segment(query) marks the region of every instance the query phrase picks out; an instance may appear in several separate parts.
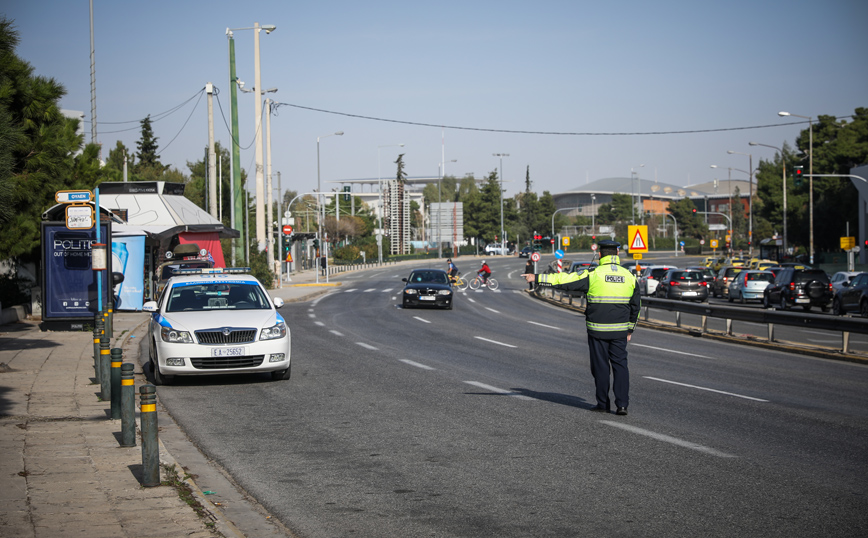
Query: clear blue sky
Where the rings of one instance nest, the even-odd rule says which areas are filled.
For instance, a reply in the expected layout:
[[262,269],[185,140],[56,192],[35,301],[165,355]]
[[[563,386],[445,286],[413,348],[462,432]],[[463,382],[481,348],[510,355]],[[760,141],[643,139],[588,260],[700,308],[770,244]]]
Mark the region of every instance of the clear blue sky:
[[[281,171],[283,187],[303,192],[316,188],[316,137],[344,130],[321,141],[322,187],[333,188],[332,180],[394,177],[396,155],[403,151],[409,176],[436,176],[441,158],[441,133],[445,132],[446,173],[486,175],[500,165],[493,153],[510,153],[502,162],[508,196],[523,189],[527,165],[536,191],[562,192],[596,179],[627,176],[641,164],[640,177],[683,186],[727,177],[726,166],[748,170],[748,157],[726,154],[730,150],[754,154],[754,161],[773,158],[774,150],[747,146],[751,140],[776,146],[791,144],[802,127],[776,115],[781,110],[807,116],[852,114],[855,108],[868,106],[868,31],[868,3],[854,0],[697,2],[693,1],[483,1],[399,2],[173,1],[125,2],[94,0],[98,137],[106,155],[119,139],[134,152],[141,118],[170,110],[197,94],[209,80],[218,87],[227,122],[230,102],[226,28],[250,27],[256,22],[278,26],[272,34],[261,33],[262,86],[280,88],[274,98],[280,102],[354,115],[470,129],[441,128],[369,120],[284,106],[272,118],[273,171]],[[67,88],[62,108],[90,112],[89,8],[87,0],[6,1],[1,11],[16,24],[22,40],[17,53],[32,64],[37,74],[55,78]],[[202,159],[207,141],[207,110],[205,97],[154,123],[163,162],[188,173],[186,162]],[[240,140],[243,147],[240,164],[253,176],[253,95],[239,93]],[[237,71],[247,88],[254,86],[253,31],[235,31]],[[686,134],[610,135],[521,134],[488,131],[536,131],[556,133],[642,133],[728,129],[728,131]],[[216,139],[229,148],[231,138],[215,102]]]

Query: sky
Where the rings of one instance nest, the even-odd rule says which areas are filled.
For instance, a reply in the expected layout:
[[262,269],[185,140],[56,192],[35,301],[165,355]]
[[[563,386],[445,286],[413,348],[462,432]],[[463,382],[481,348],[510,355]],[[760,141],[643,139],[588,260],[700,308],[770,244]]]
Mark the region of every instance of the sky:
[[[442,167],[447,175],[483,177],[501,168],[507,197],[524,190],[528,168],[533,192],[561,193],[603,178],[631,176],[686,187],[718,179],[745,179],[750,157],[726,152],[752,153],[754,169],[761,159],[773,160],[776,151],[747,144],[791,145],[808,120],[778,114],[850,116],[856,108],[868,106],[868,31],[868,3],[859,0],[599,1],[444,0],[437,2],[323,0],[319,2],[192,0],[134,2],[93,0],[98,140],[106,157],[119,140],[134,152],[142,118],[151,114],[162,162],[189,174],[187,162],[202,160],[208,141],[207,101],[201,90],[211,81],[220,92],[214,103],[215,139],[230,148],[230,103],[227,28],[276,25],[274,33],[260,32],[262,88],[278,88],[272,124],[272,169],[285,191],[310,192],[317,188],[317,137],[320,141],[320,172],[323,191],[338,188],[338,181],[395,177],[397,155],[402,152],[409,177],[436,177]],[[90,28],[88,0],[2,0],[0,13],[13,20],[21,38],[17,54],[32,65],[36,75],[54,78],[67,89],[60,107],[84,112],[86,141],[91,142]],[[254,174],[254,94],[238,93],[241,163],[251,180]],[[237,73],[247,89],[254,87],[254,31],[234,31]]]

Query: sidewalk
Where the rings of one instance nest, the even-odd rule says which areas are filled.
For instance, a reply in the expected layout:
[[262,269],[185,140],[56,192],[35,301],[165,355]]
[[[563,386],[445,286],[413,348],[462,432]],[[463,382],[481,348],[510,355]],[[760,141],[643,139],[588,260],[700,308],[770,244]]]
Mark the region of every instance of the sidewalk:
[[[121,420],[111,420],[110,402],[101,401],[93,370],[93,332],[42,332],[37,320],[0,325],[0,525],[0,536],[61,538],[66,536],[109,537],[234,537],[287,536],[285,529],[268,521],[267,517],[217,472],[196,479],[206,488],[219,489],[218,494],[206,496],[163,444],[164,437],[186,469],[189,460],[199,460],[199,468],[208,464],[159,405],[161,487],[142,487],[142,440],[137,434],[136,447],[120,448]],[[123,348],[123,361],[135,364],[136,407],[140,385],[150,382],[144,378],[139,353],[140,342],[146,331],[147,313],[136,312],[115,313],[110,348]],[[338,288],[341,274],[330,276],[328,284],[311,270],[295,274],[270,294],[291,302],[309,300]],[[165,469],[174,466],[189,501],[183,501]],[[138,434],[140,425],[137,409],[136,424]]]

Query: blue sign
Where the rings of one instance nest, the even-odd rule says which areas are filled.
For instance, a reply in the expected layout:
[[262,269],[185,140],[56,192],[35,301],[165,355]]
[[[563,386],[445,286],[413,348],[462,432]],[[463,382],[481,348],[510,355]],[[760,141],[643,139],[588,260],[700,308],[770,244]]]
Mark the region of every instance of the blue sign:
[[561,259],[563,258],[565,254],[564,254],[563,250],[559,249],[555,251],[555,255],[556,259]]
[[686,245],[685,244],[682,240],[680,243],[680,247],[681,245],[682,247]]

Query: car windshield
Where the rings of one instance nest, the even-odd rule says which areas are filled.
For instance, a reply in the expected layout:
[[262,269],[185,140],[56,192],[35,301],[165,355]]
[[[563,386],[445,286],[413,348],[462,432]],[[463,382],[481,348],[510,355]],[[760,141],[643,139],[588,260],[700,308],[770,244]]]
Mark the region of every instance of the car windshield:
[[727,268],[725,272],[724,277],[726,278],[730,278],[732,277],[743,270],[742,268]]
[[753,281],[774,282],[774,275],[770,273],[748,273],[747,278],[748,281]]
[[700,272],[688,271],[675,271],[671,273],[671,280],[676,281],[696,281],[703,280],[702,274]]
[[442,272],[432,271],[414,271],[408,280],[409,283],[424,283],[447,284],[448,282],[446,274]]
[[651,276],[655,278],[659,278],[663,276],[666,273],[667,269],[665,268],[655,268],[650,271],[650,276]]
[[250,282],[231,282],[229,283],[183,283],[173,286],[169,295],[166,312],[226,310],[253,310],[270,309],[270,302],[259,286]]

